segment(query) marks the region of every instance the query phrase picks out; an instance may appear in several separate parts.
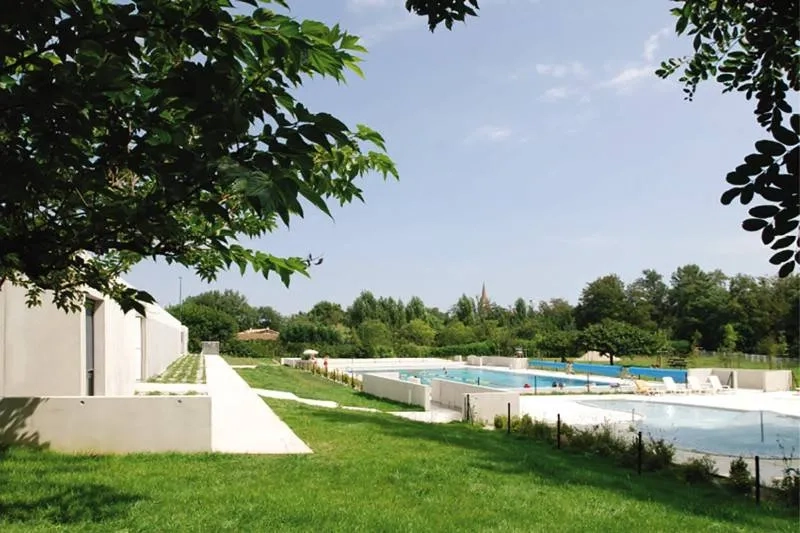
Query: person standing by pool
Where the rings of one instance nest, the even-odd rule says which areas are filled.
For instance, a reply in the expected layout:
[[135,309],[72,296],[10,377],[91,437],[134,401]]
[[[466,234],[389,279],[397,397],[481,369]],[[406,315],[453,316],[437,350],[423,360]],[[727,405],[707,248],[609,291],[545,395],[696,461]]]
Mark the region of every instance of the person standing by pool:
[[329,364],[327,355],[325,355],[323,365],[325,370],[326,376],[328,373],[328,364]]

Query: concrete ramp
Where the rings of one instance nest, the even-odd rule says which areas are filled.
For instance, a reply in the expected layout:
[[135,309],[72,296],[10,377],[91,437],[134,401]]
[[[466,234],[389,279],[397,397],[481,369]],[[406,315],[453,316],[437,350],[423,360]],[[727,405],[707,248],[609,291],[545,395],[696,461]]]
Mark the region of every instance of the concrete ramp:
[[297,454],[312,453],[311,449],[281,420],[235,371],[219,355],[205,355],[206,381],[207,392],[211,399],[212,448],[213,452],[244,454]]

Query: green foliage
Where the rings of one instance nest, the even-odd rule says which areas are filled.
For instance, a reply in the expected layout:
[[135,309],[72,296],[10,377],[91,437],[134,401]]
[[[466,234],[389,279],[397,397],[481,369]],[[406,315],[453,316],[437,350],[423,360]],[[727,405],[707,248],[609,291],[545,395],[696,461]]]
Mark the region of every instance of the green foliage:
[[685,481],[691,484],[707,484],[712,482],[718,473],[717,467],[712,458],[706,455],[699,458],[694,458],[685,463],[682,467],[683,474]]
[[800,507],[800,470],[794,468],[786,467],[783,474],[779,479],[773,481],[773,486],[777,491],[781,499],[788,505],[795,508]]
[[733,490],[738,493],[749,494],[753,489],[754,478],[751,474],[747,462],[741,457],[738,458],[731,461],[729,472],[729,482]]
[[338,344],[342,340],[338,330],[334,328],[318,324],[302,319],[292,319],[287,322],[280,334],[281,340],[288,343],[311,343]]
[[458,355],[468,356],[469,355],[483,356],[494,355],[497,353],[497,348],[492,341],[484,341],[460,345],[456,345],[435,347],[430,350],[430,355],[434,357],[446,357]]
[[214,290],[187,297],[184,301],[183,304],[194,304],[201,305],[212,308],[225,313],[235,319],[239,331],[258,326],[256,310],[249,305],[245,296],[237,291],[230,290],[226,290],[222,292]]
[[693,35],[694,55],[666,60],[656,74],[665,78],[680,70],[686,98],[691,101],[699,84],[706,79],[714,79],[723,86],[723,92],[741,91],[748,100],[755,96],[755,112],[758,122],[773,138],[755,142],[756,151],[744,158],[744,162],[727,175],[726,180],[732,187],[722,195],[721,200],[726,206],[738,197],[742,205],[749,205],[757,195],[765,203],[749,209],[749,217],[741,225],[747,231],[760,232],[762,242],[776,251],[769,262],[780,266],[778,275],[785,277],[792,273],[800,259],[800,240],[798,234],[800,195],[800,115],[793,113],[791,104],[800,88],[800,65],[797,54],[797,44],[800,40],[800,26],[796,23],[800,5],[798,0],[731,2],[702,0],[674,0],[680,5],[671,10],[676,19],[675,33]]
[[549,330],[542,333],[537,342],[537,350],[542,356],[566,358],[574,357],[577,353],[578,349],[578,332],[573,330]]
[[385,353],[392,351],[386,347],[391,347],[393,339],[391,329],[384,323],[375,319],[369,319],[361,324],[358,328],[357,334],[361,344],[370,352],[383,355]]
[[587,350],[593,350],[610,355],[610,363],[613,364],[613,356],[620,356],[653,353],[656,343],[656,339],[654,335],[644,330],[623,322],[608,320],[599,324],[591,324],[580,333],[578,343]]
[[401,337],[409,343],[424,346],[429,346],[433,344],[436,337],[436,332],[431,326],[421,319],[413,319],[403,326],[401,330]]
[[733,324],[728,323],[723,327],[722,336],[722,340],[718,348],[718,351],[729,354],[735,351],[738,340],[739,337]]
[[237,323],[233,317],[222,311],[207,306],[189,302],[179,306],[174,306],[167,309],[173,316],[180,317],[183,324],[187,326],[189,334],[188,344],[190,352],[199,352],[203,341],[217,341],[224,343],[231,341],[237,332]]
[[628,298],[625,292],[625,285],[617,275],[608,275],[599,278],[589,284],[583,289],[578,307],[575,312],[578,326],[582,327],[608,320],[622,321],[627,319],[631,310]]
[[[145,2],[88,0],[79,2],[42,1],[32,8],[18,1],[4,6],[0,32],[7,37],[0,51],[0,146],[0,251],[0,278],[28,288],[31,303],[37,303],[44,289],[53,290],[56,306],[72,310],[81,307],[85,285],[113,297],[126,309],[144,310],[141,303],[153,299],[120,283],[118,277],[143,258],[158,257],[192,268],[206,282],[231,266],[279,276],[288,285],[292,273],[306,274],[319,258],[282,258],[240,245],[238,237],[256,238],[303,214],[302,201],[329,215],[328,201],[346,204],[363,196],[356,180],[369,173],[396,177],[394,163],[384,154],[384,141],[378,133],[361,124],[352,130],[330,114],[308,110],[292,93],[308,77],[321,76],[343,81],[347,70],[360,74],[359,57],[365,50],[354,35],[315,21],[301,21],[267,8],[268,2],[242,1]],[[230,7],[257,6],[245,13]]]
[[436,333],[436,343],[440,346],[461,345],[475,342],[476,338],[475,331],[467,326],[459,320],[455,319],[449,323]]
[[279,357],[279,343],[275,341],[257,340],[240,340],[235,338],[231,338],[221,343],[220,350],[222,354],[231,356],[253,358],[274,358]]

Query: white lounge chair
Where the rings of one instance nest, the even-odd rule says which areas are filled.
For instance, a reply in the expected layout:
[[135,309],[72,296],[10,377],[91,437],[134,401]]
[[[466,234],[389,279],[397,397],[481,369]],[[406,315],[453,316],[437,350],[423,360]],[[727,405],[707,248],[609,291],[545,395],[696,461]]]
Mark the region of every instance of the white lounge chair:
[[713,392],[711,388],[706,383],[706,386],[700,382],[696,376],[687,376],[687,388],[689,392],[706,393]]
[[689,391],[684,387],[679,387],[672,377],[668,376],[663,376],[662,380],[665,389],[667,393],[678,394],[684,394]]
[[708,383],[712,391],[716,393],[723,392],[732,392],[732,389],[728,386],[722,384],[718,376],[714,375],[710,375],[707,379]]

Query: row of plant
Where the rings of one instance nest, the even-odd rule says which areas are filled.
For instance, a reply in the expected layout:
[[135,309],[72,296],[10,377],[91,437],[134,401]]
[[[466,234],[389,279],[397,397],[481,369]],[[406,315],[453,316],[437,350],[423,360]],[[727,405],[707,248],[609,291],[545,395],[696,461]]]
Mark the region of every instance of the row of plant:
[[[645,472],[672,469],[689,484],[717,484],[749,497],[754,494],[756,481],[750,471],[747,463],[741,456],[731,462],[728,478],[720,478],[716,463],[708,456],[695,458],[683,464],[674,463],[675,448],[672,443],[649,436],[638,441],[638,436],[626,437],[610,424],[602,424],[581,428],[562,423],[555,425],[542,420],[536,420],[526,414],[521,417],[512,417],[510,423],[506,416],[498,415],[494,417],[494,426],[496,430],[510,431],[511,435],[555,444],[561,449],[610,459],[625,468],[640,468]],[[800,507],[800,471],[788,466],[788,460],[783,477],[773,481],[772,490],[775,499],[795,507]]]
[[346,372],[336,369],[330,370],[324,367],[320,367],[309,362],[303,362],[298,368],[312,373],[328,379],[336,383],[351,387],[358,390],[363,391],[363,384],[362,380]]

